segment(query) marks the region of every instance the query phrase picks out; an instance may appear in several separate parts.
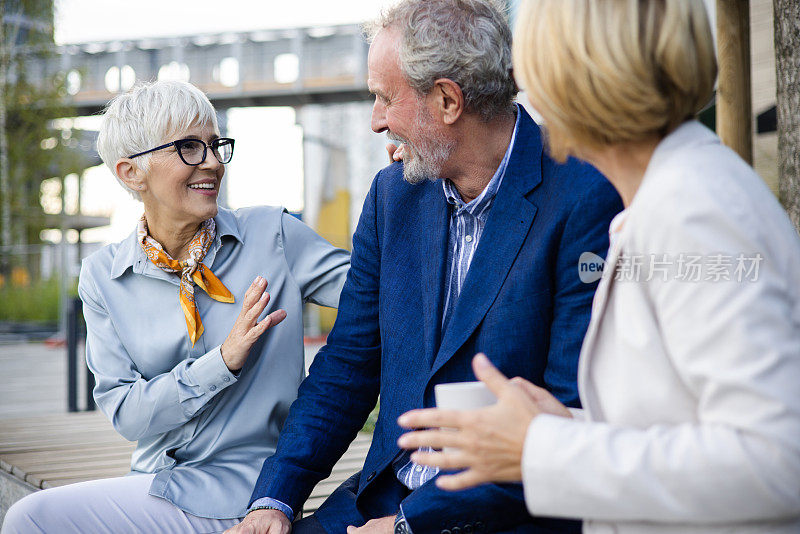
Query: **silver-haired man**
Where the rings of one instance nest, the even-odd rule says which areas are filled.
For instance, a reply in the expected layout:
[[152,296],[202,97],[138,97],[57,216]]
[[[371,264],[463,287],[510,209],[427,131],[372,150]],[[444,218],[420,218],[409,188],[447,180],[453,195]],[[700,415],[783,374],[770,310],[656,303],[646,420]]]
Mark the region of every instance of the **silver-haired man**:
[[[351,266],[341,297],[337,321],[292,406],[274,456],[265,462],[244,521],[231,532],[281,533],[289,532],[370,533],[579,532],[578,522],[529,517],[519,484],[486,485],[462,492],[447,492],[436,486],[437,471],[416,464],[413,457],[396,446],[401,431],[395,419],[406,410],[433,405],[435,384],[476,380],[469,363],[476,352],[485,352],[507,376],[522,376],[547,389],[568,406],[577,406],[576,367],[595,287],[579,278],[579,259],[584,252],[605,256],[609,222],[622,206],[610,184],[590,166],[573,160],[559,165],[544,153],[539,128],[515,101],[516,89],[511,72],[511,34],[502,12],[487,0],[405,0],[387,12],[373,31],[368,63],[370,89],[375,95],[371,128],[403,143],[403,163],[393,163],[375,177],[353,239]],[[315,485],[327,476],[364,422],[380,394],[380,414],[363,470],[338,487],[314,515],[292,523]]]

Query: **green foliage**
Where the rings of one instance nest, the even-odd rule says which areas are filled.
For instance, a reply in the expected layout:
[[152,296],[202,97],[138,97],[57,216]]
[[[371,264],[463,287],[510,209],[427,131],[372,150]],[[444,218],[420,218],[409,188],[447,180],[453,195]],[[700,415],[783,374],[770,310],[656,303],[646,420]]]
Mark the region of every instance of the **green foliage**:
[[15,287],[8,285],[0,290],[0,321],[29,322],[57,322],[59,318],[59,290],[57,278],[52,279],[35,283],[26,287]]
[[[40,186],[44,179],[75,172],[74,155],[60,140],[60,132],[54,132],[51,125],[53,119],[72,116],[75,112],[65,104],[66,93],[64,74],[56,72],[42,72],[30,68],[33,61],[45,57],[50,57],[55,53],[53,39],[53,0],[0,0],[3,4],[2,40],[0,44],[0,68],[3,72],[0,82],[5,82],[0,88],[0,93],[5,110],[5,130],[6,134],[11,213],[11,233],[13,242],[29,244],[40,242],[39,233],[46,226],[40,202]],[[54,139],[57,143],[42,143],[47,139]]]
[[369,433],[373,433],[374,431],[378,416],[380,407],[380,402],[379,400],[375,407],[370,414],[364,426],[361,431]]

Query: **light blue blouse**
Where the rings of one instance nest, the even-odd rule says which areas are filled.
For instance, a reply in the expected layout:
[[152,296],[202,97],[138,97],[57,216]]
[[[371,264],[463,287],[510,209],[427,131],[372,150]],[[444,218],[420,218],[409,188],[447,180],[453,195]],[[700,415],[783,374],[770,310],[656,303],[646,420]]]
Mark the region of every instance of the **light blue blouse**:
[[[349,252],[333,247],[304,224],[278,207],[259,207],[232,211],[220,208],[216,218],[217,236],[203,261],[235,296],[235,304],[216,302],[200,289],[194,293],[205,331],[192,348],[178,297],[179,277],[161,270],[148,260],[133,234],[120,243],[107,246],[83,260],[78,289],[83,303],[88,333],[86,347],[87,362],[96,379],[94,399],[121,435],[138,443],[132,457],[131,472],[156,473],[150,492],[197,516],[215,518],[242,518],[264,459],[275,451],[278,435],[304,374],[302,303],[308,301],[335,308],[349,267]],[[228,371],[219,351],[241,309],[244,293],[258,274],[266,278],[271,299],[265,314],[280,308],[287,310],[287,319],[266,332],[254,346],[238,377]]]

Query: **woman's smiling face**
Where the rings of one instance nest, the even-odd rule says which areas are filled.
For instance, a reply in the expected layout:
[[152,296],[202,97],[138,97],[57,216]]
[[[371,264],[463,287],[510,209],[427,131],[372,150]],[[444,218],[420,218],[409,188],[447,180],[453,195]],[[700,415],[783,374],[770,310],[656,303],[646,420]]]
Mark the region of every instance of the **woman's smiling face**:
[[[193,166],[184,163],[173,146],[153,153],[151,158],[149,172],[144,175],[141,181],[142,187],[140,192],[147,216],[160,221],[168,221],[181,225],[198,224],[217,215],[217,198],[225,168],[216,158],[209,147],[207,151],[205,161],[199,165]],[[219,136],[212,125],[202,126],[195,124],[168,140],[187,139],[199,139],[208,145]]]

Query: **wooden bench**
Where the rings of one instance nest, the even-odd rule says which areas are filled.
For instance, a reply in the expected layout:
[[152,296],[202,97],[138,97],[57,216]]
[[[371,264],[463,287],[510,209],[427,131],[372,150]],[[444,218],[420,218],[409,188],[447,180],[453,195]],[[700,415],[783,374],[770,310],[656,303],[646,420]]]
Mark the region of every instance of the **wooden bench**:
[[[0,523],[13,502],[35,491],[88,480],[122,476],[129,471],[131,454],[135,445],[119,436],[105,417],[100,412],[82,412],[14,419],[0,420]],[[317,485],[304,507],[304,513],[315,511],[337,486],[361,468],[371,442],[371,434],[361,433],[334,468],[330,477]]]

